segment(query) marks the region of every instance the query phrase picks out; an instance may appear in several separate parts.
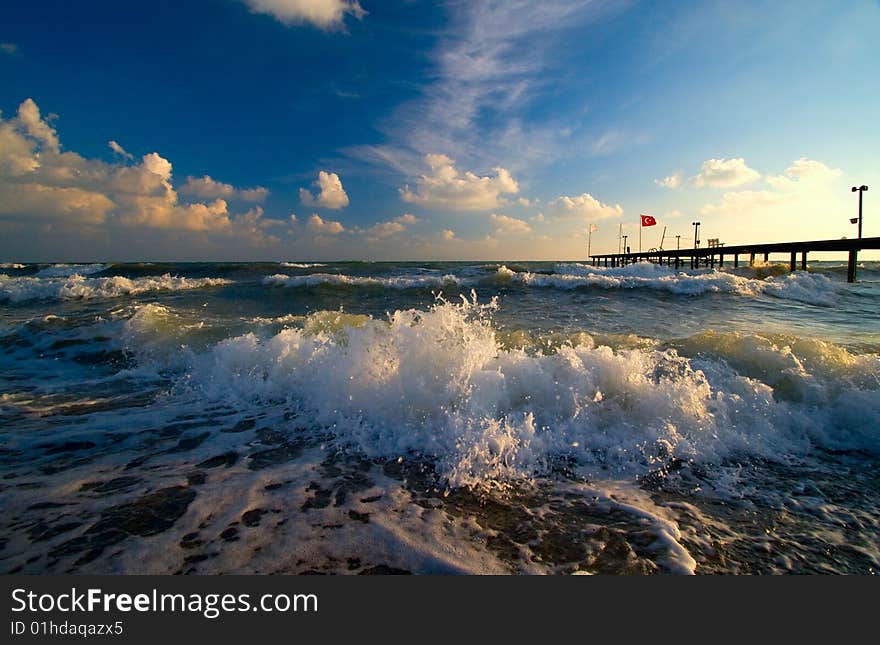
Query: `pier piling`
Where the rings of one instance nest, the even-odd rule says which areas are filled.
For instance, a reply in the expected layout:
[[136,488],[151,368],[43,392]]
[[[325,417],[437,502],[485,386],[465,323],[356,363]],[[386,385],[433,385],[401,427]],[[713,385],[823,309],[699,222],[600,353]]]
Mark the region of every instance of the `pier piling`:
[[857,257],[858,253],[856,249],[852,249],[849,253],[848,264],[847,277],[847,281],[850,283],[854,283],[856,280],[857,266]]

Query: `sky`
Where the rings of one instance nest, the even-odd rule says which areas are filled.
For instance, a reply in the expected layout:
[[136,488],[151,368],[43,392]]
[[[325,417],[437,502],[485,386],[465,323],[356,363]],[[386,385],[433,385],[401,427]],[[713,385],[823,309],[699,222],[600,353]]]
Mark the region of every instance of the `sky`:
[[584,260],[589,245],[594,253],[617,251],[620,231],[637,251],[640,213],[654,216],[658,225],[642,229],[642,248],[693,246],[693,221],[701,221],[700,238],[729,244],[856,237],[857,198],[850,187],[864,184],[864,236],[880,236],[880,88],[876,42],[880,27],[880,3],[866,0],[648,2],[635,0],[189,0],[145,2],[43,0],[5,5],[0,23],[0,261],[369,260]]

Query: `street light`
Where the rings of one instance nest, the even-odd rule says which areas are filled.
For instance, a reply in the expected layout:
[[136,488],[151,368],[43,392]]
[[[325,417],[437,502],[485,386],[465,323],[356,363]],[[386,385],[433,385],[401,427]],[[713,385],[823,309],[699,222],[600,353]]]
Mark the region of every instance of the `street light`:
[[628,248],[626,244],[626,243],[628,236],[629,235],[624,235],[622,236],[623,240],[623,251],[624,253],[628,253]]
[[699,244],[698,231],[701,223],[697,221],[698,222],[692,222],[692,224],[695,228],[694,239],[694,249],[698,248]]
[[677,243],[677,250],[680,250],[680,241],[681,235],[676,235]]
[[858,187],[853,186],[851,192],[859,192],[858,215],[858,238],[861,239],[862,237],[862,210],[863,192],[868,191],[868,186],[864,185]]

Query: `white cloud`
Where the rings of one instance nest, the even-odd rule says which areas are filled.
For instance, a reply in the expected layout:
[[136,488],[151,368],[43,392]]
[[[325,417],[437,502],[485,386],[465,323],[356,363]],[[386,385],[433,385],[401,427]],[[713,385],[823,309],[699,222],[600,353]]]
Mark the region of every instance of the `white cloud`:
[[531,221],[539,222],[540,223],[545,221],[545,216],[543,212],[541,212],[536,215],[530,218]]
[[360,19],[367,13],[362,8],[357,0],[243,0],[254,13],[260,13],[269,15],[286,25],[309,23],[321,29],[328,30],[341,28],[347,15]]
[[714,204],[708,204],[701,208],[701,213],[705,215],[735,215],[750,214],[756,210],[780,205],[788,200],[787,195],[767,190],[758,191],[741,191],[725,193],[720,203]]
[[39,141],[45,149],[52,151],[58,151],[60,146],[56,131],[44,120],[41,117],[39,108],[33,100],[28,98],[19,106],[18,113],[18,121],[25,129],[29,136]]
[[740,186],[755,181],[761,177],[760,173],[748,166],[743,158],[733,158],[731,159],[709,159],[702,164],[700,173],[691,179],[694,186],[701,187],[727,188]]
[[456,168],[454,160],[443,154],[427,154],[424,159],[432,173],[418,177],[416,191],[411,191],[408,186],[400,190],[401,198],[405,202],[419,204],[428,208],[447,209],[461,211],[476,211],[492,209],[508,203],[501,195],[518,193],[519,187],[517,183],[506,169],[500,167],[494,168],[496,176],[479,176],[469,171],[462,173]]
[[[217,199],[209,203],[182,203],[172,185],[172,163],[155,152],[144,155],[138,164],[111,163],[83,157],[74,152],[62,152],[57,133],[40,115],[40,111],[34,100],[28,99],[20,105],[16,119],[0,120],[0,218],[25,224],[50,223],[58,230],[80,232],[79,227],[121,226],[165,230],[209,232],[248,238],[252,242],[265,239],[251,234],[263,212],[258,209],[236,216],[228,210],[226,201]],[[118,151],[111,143],[109,147],[130,157],[117,143]]]
[[349,205],[349,199],[344,189],[341,181],[339,177],[336,173],[329,173],[323,170],[319,172],[318,179],[312,183],[320,189],[316,196],[312,194],[309,190],[302,188],[299,191],[300,200],[303,205],[311,207],[322,207],[330,209],[340,209]]
[[378,223],[368,229],[364,229],[357,231],[364,233],[369,241],[375,241],[393,236],[404,232],[409,226],[418,222],[418,219],[412,214],[406,213],[394,219]]
[[441,231],[441,236],[443,240],[447,241],[451,241],[457,239],[454,231],[450,229],[445,229]]
[[532,204],[531,203],[529,199],[524,197],[520,197],[522,198],[517,199],[517,204],[524,207],[528,207]]
[[492,214],[489,217],[495,229],[495,234],[500,235],[525,234],[531,233],[532,229],[526,221],[504,215]]
[[536,121],[530,110],[538,96],[545,96],[554,79],[568,78],[558,51],[577,35],[590,32],[585,25],[606,14],[617,11],[621,4],[592,0],[543,0],[539,2],[510,1],[441,2],[449,18],[446,29],[435,33],[436,48],[429,53],[431,66],[419,96],[396,109],[392,117],[377,125],[388,138],[384,151],[361,148],[356,151],[372,161],[398,160],[407,154],[421,155],[441,150],[468,167],[488,168],[492,164],[502,165],[515,175],[534,162],[553,163],[572,148],[572,138],[581,125],[581,114],[566,114]]
[[269,193],[268,189],[261,187],[246,189],[237,189],[230,184],[217,181],[206,175],[200,178],[188,177],[187,182],[178,189],[183,194],[191,195],[205,199],[237,199],[242,201],[261,202],[265,200]]
[[767,181],[771,186],[780,190],[791,190],[798,184],[812,183],[816,184],[830,181],[841,176],[843,172],[839,169],[833,169],[821,162],[802,157],[796,160],[785,170],[783,175],[767,176]]
[[134,156],[126,151],[119,143],[114,140],[109,140],[108,145],[112,151],[118,155],[129,160],[134,160]]
[[307,227],[311,232],[322,235],[336,235],[341,233],[344,231],[344,227],[339,221],[325,220],[316,214],[312,214],[307,223]]
[[766,176],[766,181],[770,186],[771,190],[750,190],[725,193],[720,203],[705,205],[700,212],[704,214],[716,214],[737,216],[756,214],[767,208],[799,205],[806,210],[813,210],[819,204],[832,204],[829,193],[833,193],[833,181],[841,177],[843,172],[839,169],[833,169],[821,162],[805,158],[796,159],[781,175]]
[[547,204],[547,209],[551,216],[559,218],[569,218],[600,219],[623,216],[623,208],[618,204],[613,205],[602,203],[587,192],[575,197],[561,196]]
[[678,188],[681,184],[682,178],[683,178],[682,173],[679,172],[661,179],[655,179],[654,182],[656,185],[672,189]]

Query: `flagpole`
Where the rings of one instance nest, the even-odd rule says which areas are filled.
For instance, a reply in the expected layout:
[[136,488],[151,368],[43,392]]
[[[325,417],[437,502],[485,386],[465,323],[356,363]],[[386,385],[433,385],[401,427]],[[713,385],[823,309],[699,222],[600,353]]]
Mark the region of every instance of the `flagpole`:
[[642,220],[640,215],[639,230],[639,253],[643,252],[642,251],[642,231],[643,225]]
[[618,244],[618,255],[621,251],[621,247],[622,229],[622,221],[619,225]]

